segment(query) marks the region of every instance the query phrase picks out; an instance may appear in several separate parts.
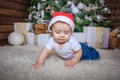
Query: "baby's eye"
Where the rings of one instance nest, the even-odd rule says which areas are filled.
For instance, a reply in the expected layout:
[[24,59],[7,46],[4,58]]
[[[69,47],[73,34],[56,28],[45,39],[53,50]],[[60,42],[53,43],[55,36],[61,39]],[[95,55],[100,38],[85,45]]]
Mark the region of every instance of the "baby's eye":
[[70,32],[65,32],[63,33],[68,34]]
[[54,31],[58,34],[61,32],[59,31]]

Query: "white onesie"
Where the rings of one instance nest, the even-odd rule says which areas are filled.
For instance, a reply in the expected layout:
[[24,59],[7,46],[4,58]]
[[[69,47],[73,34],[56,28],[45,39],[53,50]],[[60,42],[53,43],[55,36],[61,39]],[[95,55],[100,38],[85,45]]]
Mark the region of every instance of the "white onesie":
[[62,47],[61,49],[58,44],[54,41],[53,37],[51,37],[46,45],[46,46],[49,50],[54,49],[62,58],[67,59],[72,59],[74,56],[74,52],[79,51],[77,50],[81,49],[81,45],[77,42],[75,38],[71,36],[69,41],[65,43]]

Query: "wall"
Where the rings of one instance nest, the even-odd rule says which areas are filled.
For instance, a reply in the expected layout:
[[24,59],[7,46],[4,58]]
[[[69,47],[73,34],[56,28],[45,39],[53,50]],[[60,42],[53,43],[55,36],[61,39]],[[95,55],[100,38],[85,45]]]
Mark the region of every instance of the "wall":
[[110,27],[113,29],[117,27],[120,27],[120,0],[105,0],[107,5],[109,6],[111,13],[107,18],[112,21],[112,23]]
[[27,15],[27,10],[30,5],[29,2],[30,4],[30,0],[0,0],[0,45],[4,45],[8,44],[7,38],[10,33],[13,32],[14,28],[13,30],[13,26],[14,22],[19,22],[24,21],[25,18],[27,18],[28,13]]

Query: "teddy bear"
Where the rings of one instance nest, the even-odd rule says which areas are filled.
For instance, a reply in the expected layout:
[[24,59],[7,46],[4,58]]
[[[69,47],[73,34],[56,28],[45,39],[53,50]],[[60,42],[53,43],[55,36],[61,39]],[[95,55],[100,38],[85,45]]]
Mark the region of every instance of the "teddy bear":
[[114,29],[110,32],[110,41],[109,42],[110,48],[119,48],[120,46],[120,27],[118,27]]
[[120,27],[117,27],[117,28],[111,31],[110,36],[120,38]]

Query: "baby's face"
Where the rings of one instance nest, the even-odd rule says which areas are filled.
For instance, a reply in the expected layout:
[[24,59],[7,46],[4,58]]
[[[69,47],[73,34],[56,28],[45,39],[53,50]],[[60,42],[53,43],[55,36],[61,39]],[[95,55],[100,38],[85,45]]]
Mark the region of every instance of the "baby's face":
[[69,40],[72,33],[72,31],[69,25],[65,23],[61,22],[59,22],[55,23],[52,27],[52,31],[54,40],[59,44],[63,44]]

